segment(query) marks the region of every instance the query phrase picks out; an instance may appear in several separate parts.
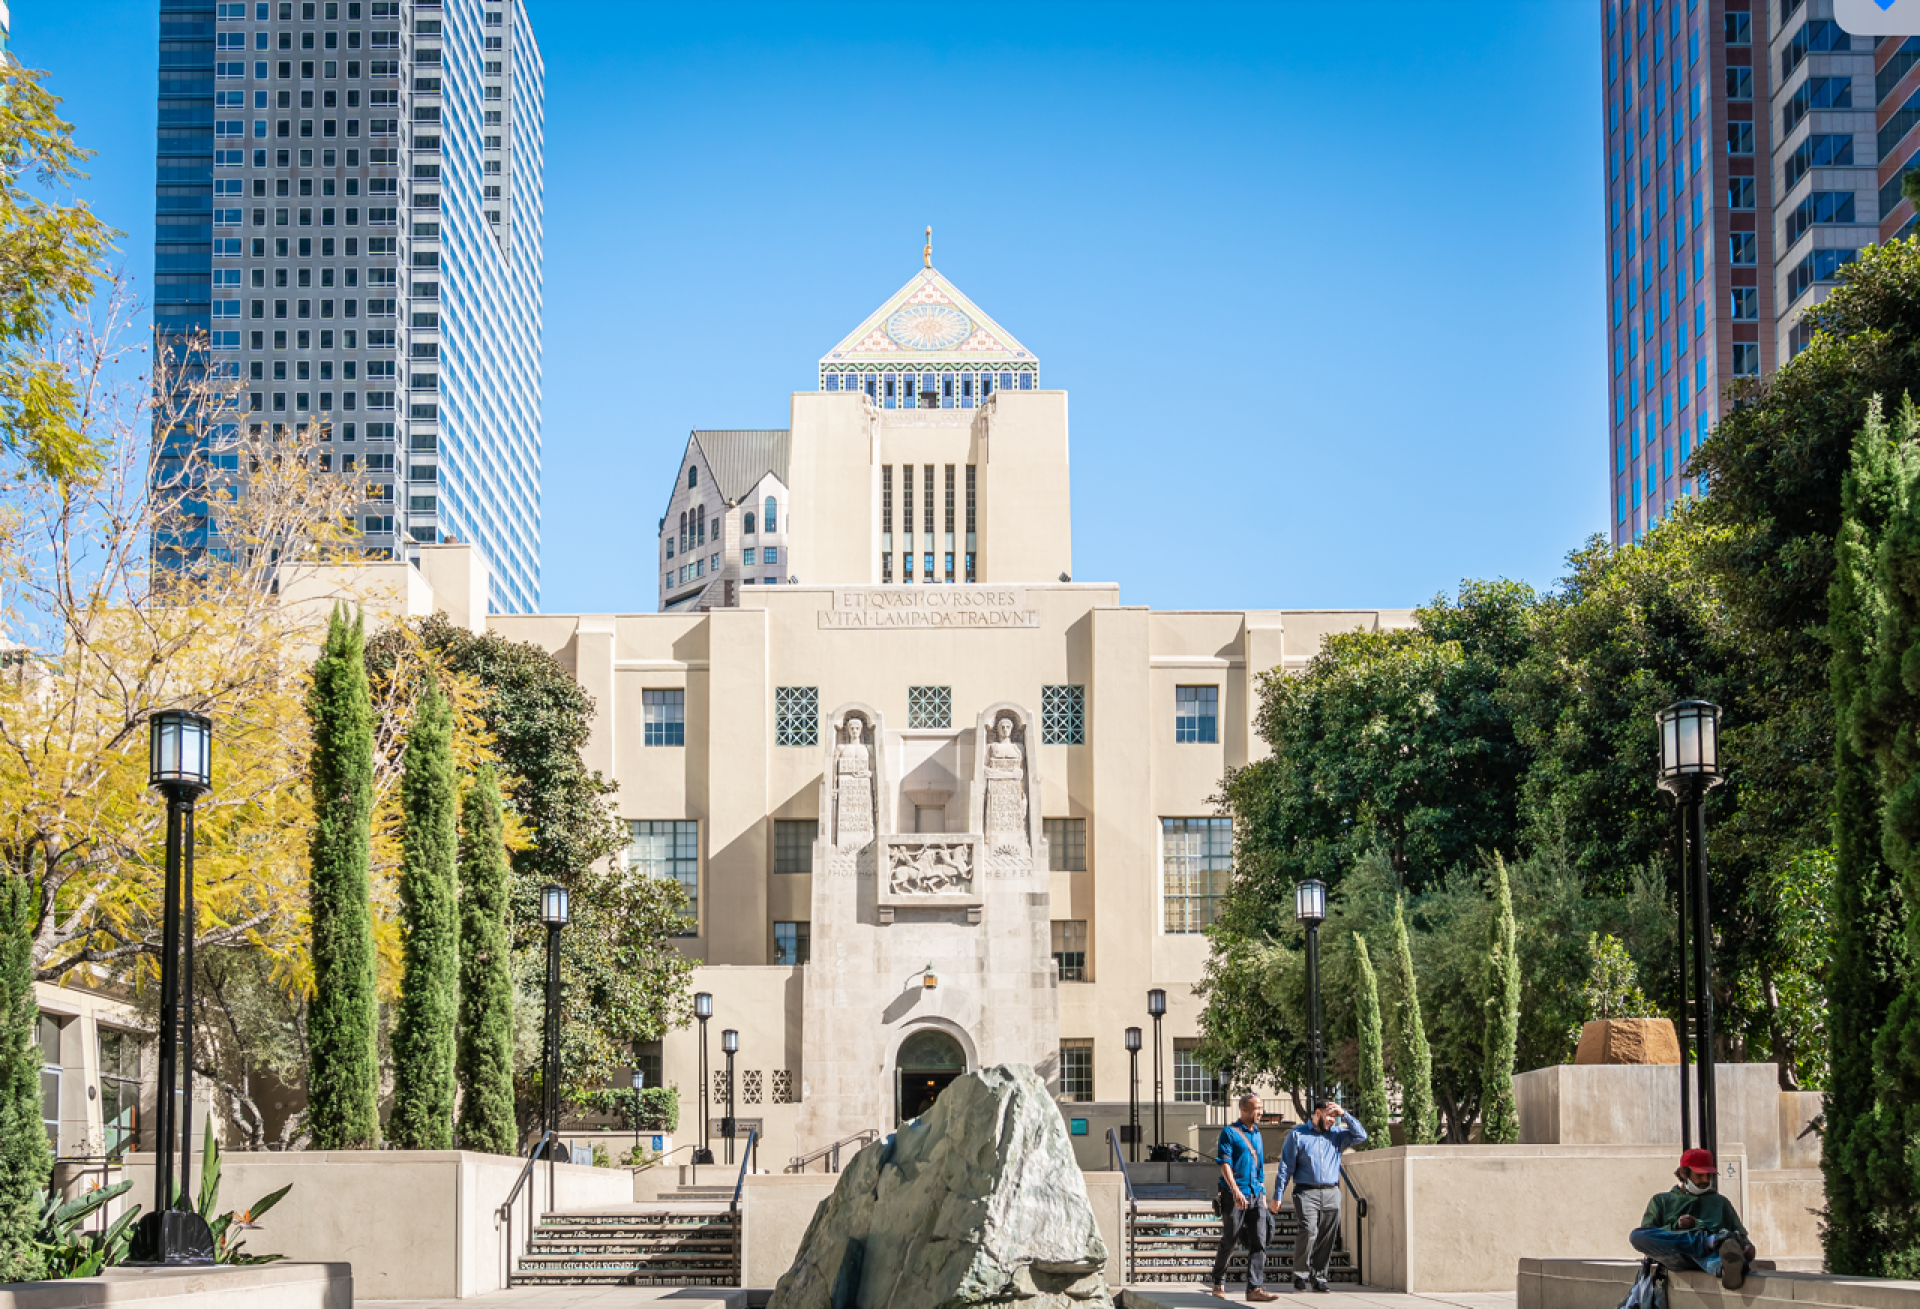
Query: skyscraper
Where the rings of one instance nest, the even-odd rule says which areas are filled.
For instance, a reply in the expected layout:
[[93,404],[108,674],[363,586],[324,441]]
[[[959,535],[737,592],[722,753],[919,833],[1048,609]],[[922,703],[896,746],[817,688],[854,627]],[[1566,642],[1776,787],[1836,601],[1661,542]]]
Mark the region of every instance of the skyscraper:
[[[1852,37],[1833,20],[1832,0],[1603,0],[1610,387],[1609,495],[1616,543],[1635,538],[1685,494],[1704,490],[1685,476],[1685,462],[1719,417],[1727,384],[1765,375],[1811,340],[1805,312],[1828,294],[1860,247],[1912,227],[1897,171],[1885,179],[1879,161],[1912,154],[1915,142],[1902,140],[1920,117],[1920,74],[1906,76],[1920,60],[1914,41]],[[1877,124],[1876,110],[1905,94],[1915,102]]]
[[[367,484],[357,523],[370,553],[403,553],[408,543],[456,538],[478,546],[490,566],[494,610],[534,610],[539,601],[544,65],[521,0],[161,0],[154,321],[163,345],[207,334],[213,371],[241,381],[242,421],[262,427],[318,424],[326,467]],[[174,544],[186,552],[210,542],[187,536]]]

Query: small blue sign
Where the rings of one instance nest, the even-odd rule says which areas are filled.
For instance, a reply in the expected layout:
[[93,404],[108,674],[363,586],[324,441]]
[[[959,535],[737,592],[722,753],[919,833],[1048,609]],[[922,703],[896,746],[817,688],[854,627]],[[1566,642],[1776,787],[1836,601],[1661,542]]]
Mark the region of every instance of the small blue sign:
[[1085,1136],[1089,1134],[1088,1118],[1070,1118],[1070,1135],[1077,1136]]

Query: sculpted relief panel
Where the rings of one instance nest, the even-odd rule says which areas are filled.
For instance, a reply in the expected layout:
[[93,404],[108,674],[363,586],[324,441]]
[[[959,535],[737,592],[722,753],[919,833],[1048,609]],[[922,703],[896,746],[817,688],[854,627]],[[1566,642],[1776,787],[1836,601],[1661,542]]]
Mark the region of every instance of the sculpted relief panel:
[[898,838],[888,844],[888,892],[898,897],[971,895],[974,889],[974,842],[970,836],[957,834],[951,837]]

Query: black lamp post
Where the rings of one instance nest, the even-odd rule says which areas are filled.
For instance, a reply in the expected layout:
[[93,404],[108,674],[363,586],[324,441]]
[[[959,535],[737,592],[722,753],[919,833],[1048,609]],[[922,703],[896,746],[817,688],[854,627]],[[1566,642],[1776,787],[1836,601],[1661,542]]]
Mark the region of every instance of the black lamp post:
[[645,1084],[645,1072],[635,1069],[631,1075],[631,1086],[633,1091],[634,1111],[634,1134],[633,1161],[637,1166],[639,1162],[639,1152],[641,1109],[641,1093]]
[[735,1093],[734,1080],[734,1059],[738,1049],[739,1039],[737,1029],[724,1029],[722,1035],[722,1043],[727,1062],[726,1084],[727,1102],[726,1116],[723,1120],[723,1134],[726,1138],[726,1162],[731,1166],[734,1162],[735,1119],[734,1114]]
[[692,1155],[692,1165],[712,1164],[714,1160],[708,1141],[708,1063],[707,1024],[713,1013],[713,996],[706,992],[698,992],[694,997],[694,1013],[700,1028],[698,1067],[700,1118],[698,1128],[698,1145]]
[[1127,1027],[1125,1031],[1125,1047],[1129,1055],[1130,1066],[1129,1089],[1129,1127],[1130,1161],[1137,1163],[1140,1131],[1138,1111],[1138,1056],[1142,1043],[1142,1033],[1140,1027]]
[[[1704,700],[1683,700],[1657,713],[1661,750],[1659,785],[1674,795],[1680,811],[1679,831],[1682,995],[1688,991],[1686,946],[1690,928],[1692,943],[1692,1011],[1698,1046],[1696,1081],[1700,1146],[1717,1156],[1717,1123],[1714,1058],[1714,1010],[1710,983],[1711,961],[1710,917],[1704,802],[1705,793],[1723,780],[1717,757],[1718,706]],[[1682,1143],[1688,1140],[1689,1114],[1687,1081],[1688,1036],[1684,999],[1680,1034]]]
[[1154,1031],[1153,1061],[1154,1079],[1153,1125],[1155,1140],[1149,1159],[1163,1158],[1165,1154],[1163,1143],[1163,1094],[1161,1025],[1166,1009],[1166,992],[1158,987],[1148,991],[1148,1011],[1153,1021]]
[[1306,957],[1308,981],[1309,1063],[1309,1114],[1315,1108],[1322,1093],[1322,1065],[1323,1056],[1320,1011],[1317,929],[1327,916],[1327,887],[1317,879],[1309,879],[1296,886],[1296,918],[1306,927]]
[[[545,1121],[548,1132],[558,1133],[560,1125],[561,1040],[560,1035],[560,933],[570,920],[568,891],[559,884],[549,884],[542,891],[541,918],[547,929],[547,972],[545,1006]],[[552,1157],[552,1143],[547,1148],[548,1158]]]
[[178,1190],[182,1198],[191,1194],[192,996],[194,912],[193,887],[194,808],[197,797],[211,790],[211,722],[206,716],[183,710],[164,710],[150,718],[150,786],[164,792],[168,806],[162,914],[161,984],[155,1145],[156,1189],[153,1209],[138,1221],[134,1255],[139,1262],[187,1264],[214,1263],[214,1241],[206,1221],[189,1207],[175,1208],[174,1148],[178,1136]]

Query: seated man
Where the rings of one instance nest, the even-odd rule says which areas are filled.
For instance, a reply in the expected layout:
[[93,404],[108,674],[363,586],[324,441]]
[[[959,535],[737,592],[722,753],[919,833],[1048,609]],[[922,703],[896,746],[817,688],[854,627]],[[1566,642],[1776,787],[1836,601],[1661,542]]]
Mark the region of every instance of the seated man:
[[1698,1148],[1685,1151],[1676,1175],[1680,1185],[1652,1197],[1640,1224],[1629,1236],[1633,1248],[1670,1270],[1698,1269],[1719,1277],[1724,1288],[1739,1289],[1756,1252],[1732,1204],[1715,1189],[1717,1169],[1711,1152]]

